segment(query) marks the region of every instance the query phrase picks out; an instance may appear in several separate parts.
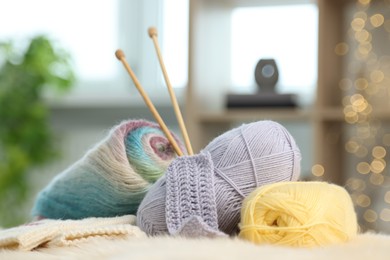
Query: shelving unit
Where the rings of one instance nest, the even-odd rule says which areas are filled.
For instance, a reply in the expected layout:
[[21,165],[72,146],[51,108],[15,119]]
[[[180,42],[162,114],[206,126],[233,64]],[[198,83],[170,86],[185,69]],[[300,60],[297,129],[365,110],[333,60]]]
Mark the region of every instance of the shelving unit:
[[346,6],[353,1],[324,0],[317,1],[319,10],[318,55],[318,76],[316,106],[319,116],[318,120],[314,121],[315,127],[315,163],[324,166],[324,178],[336,183],[340,184],[344,181],[343,170],[343,164],[345,151],[343,140],[343,132],[344,118],[341,105],[342,93],[339,87],[339,82],[342,77],[343,65],[341,57],[336,55],[334,51],[336,45],[344,40],[345,34],[343,26],[344,24],[344,15]]
[[[312,108],[308,109],[225,109],[223,105],[224,87],[214,87],[227,85],[226,74],[230,70],[227,66],[230,34],[229,13],[235,6],[256,6],[264,4],[262,0],[249,0],[245,1],[231,0],[190,0],[190,41],[189,86],[187,94],[187,119],[189,131],[193,141],[196,152],[217,135],[227,130],[236,123],[265,119],[280,121],[289,121],[309,124],[314,132],[313,140],[307,140],[312,143],[314,155],[313,165],[317,164],[323,167],[325,173],[319,178],[339,184],[344,183],[345,179],[344,169],[345,145],[344,135],[346,128],[342,104],[343,92],[339,87],[339,83],[343,76],[344,63],[343,57],[335,54],[335,46],[346,38],[346,18],[352,4],[356,4],[356,0],[316,0],[319,12],[318,43],[318,78],[315,103]],[[390,119],[390,113],[385,110],[376,112],[373,115],[382,119]],[[288,1],[279,0],[271,3],[275,4],[288,3]],[[207,37],[218,33],[218,36],[206,41]],[[213,73],[209,73],[212,68]]]
[[297,109],[298,110],[286,109],[230,109],[223,111],[219,112],[199,113],[197,121],[204,123],[226,123],[240,121],[247,121],[258,120],[262,118],[268,118],[276,120],[300,120],[302,121],[309,120],[316,115],[307,110]]

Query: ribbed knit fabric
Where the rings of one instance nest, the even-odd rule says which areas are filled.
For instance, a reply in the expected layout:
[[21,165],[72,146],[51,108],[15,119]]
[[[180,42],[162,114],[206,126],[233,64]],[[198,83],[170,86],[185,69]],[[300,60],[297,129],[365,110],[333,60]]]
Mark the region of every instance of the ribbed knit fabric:
[[144,237],[147,235],[139,229],[135,224],[135,215],[125,215],[125,216],[110,218],[88,218],[81,220],[57,220],[45,219],[20,226],[0,231],[0,248],[28,251],[43,245],[46,247],[75,245],[86,240],[96,237],[103,237],[115,239],[119,239],[131,237]]
[[[154,213],[152,216],[138,212],[138,222],[142,224],[148,230],[155,230],[162,234],[168,232],[173,235],[198,236],[214,236],[223,235],[218,230],[218,224],[216,202],[214,190],[214,186],[213,167],[210,155],[207,153],[191,156],[182,156],[173,161],[166,171],[166,175],[161,178],[156,184],[152,193],[157,192],[159,200],[153,201],[153,197],[147,196],[142,203],[148,205],[146,212],[150,210]],[[166,198],[165,203],[160,200]],[[188,174],[180,174],[184,172]]]
[[[80,160],[53,179],[46,188],[39,193],[32,211],[33,216],[56,219],[80,219],[90,217],[110,217],[135,213],[141,201],[151,185],[162,175],[170,163],[176,156],[170,144],[157,124],[143,120],[129,120],[122,123],[112,129],[106,138],[89,151]],[[182,143],[175,137],[177,141],[184,151]]]
[[[166,216],[167,226],[169,233],[175,235],[181,233],[191,235],[200,230],[214,231],[218,230],[217,210],[214,189],[213,166],[209,153],[186,157],[180,157],[171,164],[167,170],[166,175],[166,189],[167,193],[166,206]],[[203,227],[197,230],[197,226]],[[182,174],[184,172],[187,174]]]
[[[293,138],[284,127],[274,121],[258,121],[235,128],[214,139],[210,144],[205,147],[199,155],[178,158],[174,160],[163,177],[153,185],[141,204],[137,214],[137,225],[148,234],[153,235],[168,233],[174,234],[181,233],[189,235],[198,234],[204,234],[219,235],[218,230],[232,235],[237,232],[240,219],[241,204],[244,198],[257,187],[270,183],[285,181],[294,181],[298,179],[300,171],[300,152]],[[215,226],[215,215],[217,219],[218,227]],[[209,202],[215,199],[215,204]]]

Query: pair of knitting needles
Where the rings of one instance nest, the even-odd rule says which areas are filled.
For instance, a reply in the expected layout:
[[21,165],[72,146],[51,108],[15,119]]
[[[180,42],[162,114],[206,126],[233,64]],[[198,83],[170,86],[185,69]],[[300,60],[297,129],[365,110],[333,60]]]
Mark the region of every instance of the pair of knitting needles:
[[[122,50],[118,49],[115,53],[116,58],[121,61],[123,65],[133,81],[135,85],[155,119],[158,123],[178,156],[182,156],[183,153],[175,140],[155,107],[140,83],[137,78],[130,66],[126,60],[124,52]],[[171,100],[182,135],[184,140],[187,151],[189,155],[193,155],[193,151],[183,119],[177,101],[176,97],[167,74],[159,46],[157,38],[158,33],[156,28],[150,27],[148,30],[149,37],[153,40],[154,45],[162,71],[170,96]]]

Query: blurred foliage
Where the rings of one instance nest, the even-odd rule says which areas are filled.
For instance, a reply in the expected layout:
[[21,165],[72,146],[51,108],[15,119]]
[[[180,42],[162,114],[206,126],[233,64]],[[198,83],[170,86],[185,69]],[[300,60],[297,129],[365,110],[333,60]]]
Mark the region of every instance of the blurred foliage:
[[50,128],[49,121],[49,109],[43,98],[44,92],[50,89],[62,92],[68,89],[73,85],[75,77],[70,62],[70,57],[66,52],[55,47],[54,43],[45,36],[37,36],[32,39],[24,50],[19,50],[13,42],[0,43],[0,226],[7,227],[19,224],[26,219],[20,211],[29,195],[30,188],[28,174],[33,169],[51,161],[60,153],[54,144],[55,136]]

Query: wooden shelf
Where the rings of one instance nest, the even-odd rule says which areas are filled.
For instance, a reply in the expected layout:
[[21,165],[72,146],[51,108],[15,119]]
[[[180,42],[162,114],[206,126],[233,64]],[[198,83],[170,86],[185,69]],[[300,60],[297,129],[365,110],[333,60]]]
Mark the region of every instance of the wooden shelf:
[[323,108],[316,111],[316,114],[321,116],[321,120],[328,121],[341,121],[339,122],[345,121],[345,119],[342,107],[330,107],[326,108]]
[[228,109],[218,112],[201,112],[195,116],[197,121],[201,123],[228,123],[242,121],[247,121],[262,120],[266,119],[273,120],[289,121],[293,120],[306,121],[310,120],[313,115],[309,110],[302,109],[280,108],[271,109]]
[[[340,80],[345,77],[345,65],[347,57],[336,55],[335,50],[336,45],[346,40],[346,36],[350,26],[350,16],[356,2],[355,0],[316,0],[318,11],[318,74],[315,104],[310,108],[285,109],[280,108],[270,109],[224,109],[224,97],[230,82],[228,77],[230,70],[229,63],[231,31],[230,25],[231,12],[235,6],[257,6],[265,4],[260,0],[245,0],[245,2],[233,0],[190,0],[189,74],[189,82],[186,107],[189,128],[194,142],[199,148],[209,140],[227,129],[234,123],[268,119],[278,121],[287,121],[302,124],[309,124],[313,132],[313,139],[307,139],[307,143],[314,146],[311,151],[313,155],[312,164],[321,164],[325,170],[325,174],[322,179],[339,184],[344,184],[346,174],[345,169],[345,151],[343,147],[345,143],[346,127],[351,125],[346,122],[342,104],[342,99],[345,94],[339,86]],[[370,117],[374,119],[390,122],[390,109],[379,109],[375,108]],[[271,3],[276,5],[280,0]],[[219,37],[211,37],[217,33]]]
[[[327,121],[336,121],[345,122],[345,118],[342,107],[330,107],[313,112],[313,115],[318,115],[322,117],[321,121],[322,120]],[[390,108],[389,110],[383,109],[375,109],[370,115],[371,118],[379,120],[390,120]]]
[[[202,111],[194,114],[194,119],[200,123],[228,123],[242,121],[262,120],[266,119],[279,121],[312,121],[339,122],[341,123],[346,122],[342,107],[327,107],[329,108],[315,109],[299,109],[301,108],[291,109],[285,108],[265,109],[261,108],[257,109],[228,109],[216,112],[208,112]],[[375,110],[370,116],[379,120],[390,120],[390,110]]]

